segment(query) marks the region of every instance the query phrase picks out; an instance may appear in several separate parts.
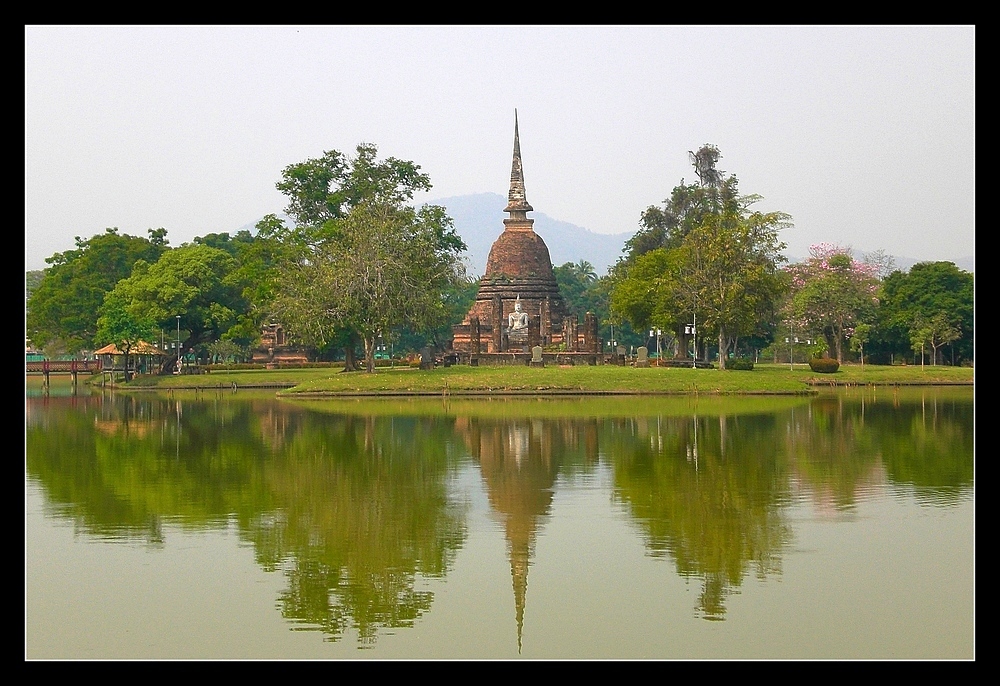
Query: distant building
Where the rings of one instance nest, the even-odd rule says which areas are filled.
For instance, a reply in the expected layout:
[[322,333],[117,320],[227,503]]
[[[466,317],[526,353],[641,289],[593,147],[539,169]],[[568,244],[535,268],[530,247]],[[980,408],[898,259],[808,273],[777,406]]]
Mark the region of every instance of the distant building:
[[303,364],[309,361],[307,350],[303,347],[290,344],[283,325],[275,322],[264,326],[261,333],[261,342],[253,352],[252,361],[256,363],[262,363],[270,365],[287,364]]

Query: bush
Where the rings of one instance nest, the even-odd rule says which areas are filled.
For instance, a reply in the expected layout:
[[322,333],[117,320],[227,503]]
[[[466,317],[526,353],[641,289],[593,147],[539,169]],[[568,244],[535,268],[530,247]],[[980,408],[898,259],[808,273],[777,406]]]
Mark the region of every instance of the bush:
[[727,369],[748,371],[752,371],[754,367],[754,364],[752,360],[747,358],[736,358],[727,361],[726,366]]
[[836,359],[830,358],[811,358],[809,361],[809,365],[812,371],[819,373],[833,373],[838,371],[839,367],[839,363]]

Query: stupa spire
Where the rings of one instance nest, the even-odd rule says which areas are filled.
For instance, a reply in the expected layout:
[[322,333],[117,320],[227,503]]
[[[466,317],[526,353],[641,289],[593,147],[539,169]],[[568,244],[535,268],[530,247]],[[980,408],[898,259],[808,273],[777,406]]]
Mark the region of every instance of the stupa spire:
[[504,211],[510,213],[512,219],[525,219],[527,211],[534,211],[526,199],[519,139],[517,113],[515,108],[515,125],[513,155],[510,186],[508,197],[508,204]]

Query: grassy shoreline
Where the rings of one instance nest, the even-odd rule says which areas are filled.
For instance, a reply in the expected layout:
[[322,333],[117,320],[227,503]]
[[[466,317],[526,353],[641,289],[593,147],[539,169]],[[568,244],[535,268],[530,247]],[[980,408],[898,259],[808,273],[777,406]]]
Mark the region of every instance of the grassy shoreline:
[[[844,365],[834,374],[816,374],[806,365],[758,364],[753,371],[745,371],[678,368],[637,368],[612,366],[531,368],[522,366],[478,367],[456,366],[425,371],[407,368],[381,368],[374,374],[359,372],[345,373],[329,368],[217,371],[204,375],[153,377],[141,377],[128,384],[115,384],[117,390],[160,390],[181,389],[202,390],[267,388],[284,397],[340,397],[450,395],[473,396],[673,395],[682,394],[811,394],[823,387],[856,386],[974,385],[974,369],[965,367]],[[87,380],[93,386],[101,386],[100,376]]]

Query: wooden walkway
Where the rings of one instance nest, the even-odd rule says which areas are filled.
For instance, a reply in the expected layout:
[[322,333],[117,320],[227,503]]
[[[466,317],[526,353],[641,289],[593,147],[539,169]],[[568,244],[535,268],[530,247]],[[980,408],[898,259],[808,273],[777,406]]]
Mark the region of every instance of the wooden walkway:
[[94,360],[47,360],[43,361],[30,361],[26,362],[26,374],[67,373],[93,373],[100,372],[102,369],[100,361]]

